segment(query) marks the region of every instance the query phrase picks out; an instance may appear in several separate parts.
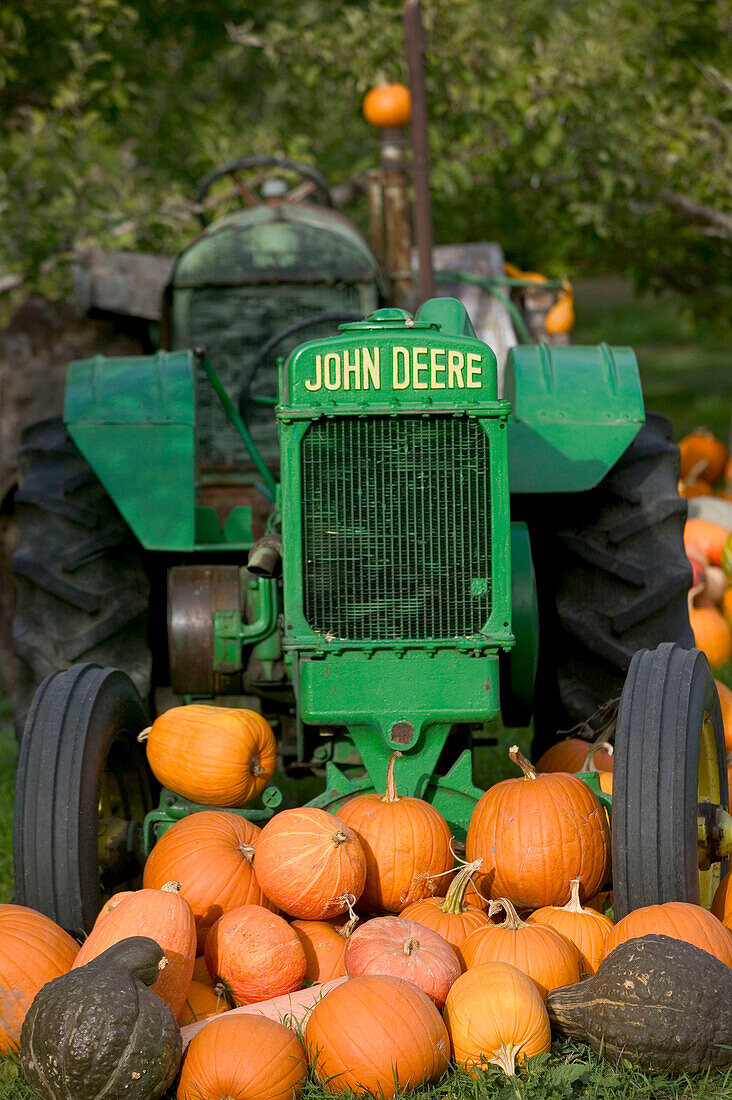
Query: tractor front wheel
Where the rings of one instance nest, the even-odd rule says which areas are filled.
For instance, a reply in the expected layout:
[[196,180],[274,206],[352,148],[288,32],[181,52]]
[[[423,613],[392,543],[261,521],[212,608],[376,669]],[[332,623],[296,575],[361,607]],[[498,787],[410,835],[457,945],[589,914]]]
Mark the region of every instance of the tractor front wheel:
[[727,812],[728,792],[725,745],[720,703],[708,661],[698,649],[687,650],[676,644],[662,644],[654,650],[640,650],[632,659],[620,700],[615,737],[612,808],[614,909],[616,920],[637,908],[669,901],[686,901],[710,907],[716,888],[727,867],[726,857],[732,842],[732,819]]
[[81,940],[88,934],[106,897],[117,891],[138,887],[142,865],[141,836],[144,815],[154,806],[154,782],[137,735],[147,724],[147,714],[135,685],[124,672],[87,663],[54,673],[45,679],[34,696],[21,745],[17,769],[13,838],[16,902],[40,911]]

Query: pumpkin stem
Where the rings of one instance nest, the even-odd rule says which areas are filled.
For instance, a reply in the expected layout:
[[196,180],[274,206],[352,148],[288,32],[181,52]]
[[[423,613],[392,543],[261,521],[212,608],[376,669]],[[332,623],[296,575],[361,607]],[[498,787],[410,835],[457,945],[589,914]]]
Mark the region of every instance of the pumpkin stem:
[[515,1076],[515,1069],[516,1057],[520,1050],[520,1044],[507,1044],[501,1043],[490,1060],[491,1063],[500,1067],[507,1076]]
[[349,915],[349,919],[344,926],[336,931],[345,939],[349,938],[359,920],[359,918],[354,908],[356,897],[352,894],[344,894],[342,899],[346,904]]
[[171,892],[179,894],[182,888],[182,884],[179,881],[173,880],[165,883],[161,888],[162,891]]
[[612,756],[614,751],[613,747],[609,742],[602,740],[598,740],[590,746],[589,750],[582,764],[581,771],[586,772],[594,772],[599,770],[595,764],[595,755],[599,750],[604,750],[608,756]]
[[335,845],[338,846],[346,842],[348,838],[347,834],[341,830],[339,830],[333,834],[332,838]]
[[471,863],[464,863],[449,886],[445,899],[440,908],[445,914],[460,914],[466,909],[464,898],[469,884],[474,874],[482,865],[482,857]]
[[491,917],[497,912],[502,909],[505,915],[504,923],[499,926],[513,931],[522,928],[529,926],[519,916],[513,904],[506,898],[500,898],[489,901],[488,916]]
[[702,592],[705,587],[705,583],[701,583],[689,589],[687,597],[687,605],[690,614],[694,608],[694,603],[696,596]]
[[580,900],[580,878],[573,878],[570,883],[571,895],[569,901],[562,907],[564,911],[581,914],[587,911],[582,906]]
[[513,745],[509,750],[509,756],[513,763],[517,765],[522,771],[526,780],[534,780],[538,778],[538,774],[530,762],[520,751],[517,745]]
[[162,971],[168,964],[169,960],[164,956],[162,956],[157,965],[157,970]]
[[250,864],[252,864],[255,853],[255,848],[250,844],[243,842],[238,847],[239,851]]
[[266,774],[266,770],[262,767],[259,756],[255,755],[250,759],[249,769],[252,775],[256,777],[260,777]]
[[392,803],[400,800],[397,793],[394,775],[394,768],[395,760],[403,755],[398,749],[391,756],[388,762],[387,768],[386,789],[385,794],[381,796],[381,801]]
[[137,742],[143,742],[147,740],[151,731],[153,727],[149,726],[140,732],[137,737]]
[[420,945],[418,940],[411,936],[405,941],[403,950],[405,955],[409,956],[414,950],[418,949]]

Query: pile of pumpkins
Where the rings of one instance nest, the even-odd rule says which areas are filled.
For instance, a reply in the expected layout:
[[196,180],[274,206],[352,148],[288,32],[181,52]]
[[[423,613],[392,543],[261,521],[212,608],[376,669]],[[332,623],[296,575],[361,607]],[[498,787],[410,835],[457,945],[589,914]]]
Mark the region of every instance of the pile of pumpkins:
[[[178,1100],[214,1100],[220,1096],[286,1100],[300,1095],[310,1074],[332,1094],[353,1091],[385,1096],[440,1080],[452,1061],[474,1073],[492,1063],[511,1075],[526,1059],[550,1049],[552,1034],[582,1036],[597,1049],[638,1060],[648,1068],[695,1071],[732,1060],[732,894],[729,876],[720,886],[713,913],[691,904],[669,903],[635,911],[615,924],[606,913],[610,854],[609,817],[595,793],[580,779],[544,759],[541,772],[512,747],[518,777],[498,782],[475,804],[463,856],[457,856],[449,825],[431,804],[398,794],[399,752],[390,759],[385,792],[355,795],[333,815],[313,807],[286,809],[260,827],[222,809],[201,810],[172,825],[159,839],[146,863],[142,889],[119,893],[106,902],[82,947],[44,916],[15,905],[0,906],[0,1016],[3,1050],[18,1050],[27,1080],[39,1096],[53,1100],[89,1100],[98,1093],[155,1100],[173,1085]],[[240,806],[260,792],[274,771],[276,747],[269,725],[252,712],[193,705],[166,712],[145,733],[150,764],[161,782],[202,805]],[[688,1008],[702,998],[715,1008],[702,1019]],[[612,765],[608,752],[597,752],[596,767]]]

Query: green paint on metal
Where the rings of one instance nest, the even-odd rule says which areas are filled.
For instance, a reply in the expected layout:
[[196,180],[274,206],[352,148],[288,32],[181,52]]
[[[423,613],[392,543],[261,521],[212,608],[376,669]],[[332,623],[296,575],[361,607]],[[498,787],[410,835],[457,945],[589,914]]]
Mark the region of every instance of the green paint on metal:
[[249,457],[262,477],[273,502],[276,494],[276,481],[272,472],[264,461],[251,435],[207,355],[202,350],[196,349],[195,354],[198,361],[205,373],[209,382],[220,401],[227,416],[246,448]]
[[195,546],[195,493],[196,489],[194,361],[191,352],[159,353],[155,356],[130,358],[96,358],[73,362],[68,369],[63,417],[67,430],[143,546],[148,549],[189,550]]
[[258,614],[253,622],[245,622],[239,610],[217,610],[213,612],[214,646],[214,671],[231,674],[242,669],[242,648],[263,641],[275,632],[279,613],[279,601],[277,580],[257,576],[250,581],[256,588],[256,596],[253,602]]
[[[280,204],[247,209],[217,220],[178,258],[170,287],[172,347],[181,348],[203,344],[231,399],[235,401],[253,358],[265,341],[290,324],[316,314],[342,310],[365,316],[386,296],[378,266],[361,235],[339,214],[312,206]],[[246,461],[246,450],[211,391],[202,384],[198,393],[197,448],[202,458],[221,466]],[[248,387],[247,426],[266,461],[274,463],[278,459],[277,423],[269,408],[261,406],[260,399],[274,403],[278,390],[274,359],[265,364]],[[286,337],[278,344],[275,354],[286,356],[304,339],[331,335],[337,330],[332,321]],[[199,370],[199,382],[204,383],[203,372]]]
[[627,448],[644,423],[645,415],[636,357],[630,348],[612,348],[603,344],[595,347],[550,347],[546,345],[512,348],[506,368],[505,395],[512,405],[512,417],[509,423],[509,474],[511,491],[518,493],[542,493],[586,490],[597,484]]
[[[420,796],[433,805],[449,823],[456,841],[464,841],[471,816],[477,802],[484,793],[481,789],[474,786],[472,779],[472,756],[470,750],[465,750],[445,776],[430,775],[425,783],[420,784]],[[345,801],[357,794],[385,790],[383,785],[375,785],[369,774],[349,779],[335,764],[328,763],[326,767],[326,787],[324,792],[307,804],[336,813]],[[402,796],[410,794],[405,785],[405,778],[401,770],[404,760],[398,760],[395,769],[398,795]]]
[[517,642],[508,655],[510,691],[514,701],[528,717],[532,713],[534,692],[538,661],[539,617],[537,590],[528,529],[524,523],[513,522],[510,529],[511,551],[511,574],[512,628]]
[[282,791],[274,784],[270,783],[253,802],[242,808],[221,807],[199,804],[185,799],[172,790],[165,788],[161,790],[158,807],[146,814],[143,824],[142,846],[145,856],[149,855],[156,842],[172,825],[193,813],[217,810],[234,814],[261,825],[271,818],[278,808],[282,808],[285,801]]
[[587,784],[594,792],[611,817],[612,813],[612,795],[602,790],[600,783],[600,776],[598,772],[590,772],[586,773],[576,773],[578,778]]

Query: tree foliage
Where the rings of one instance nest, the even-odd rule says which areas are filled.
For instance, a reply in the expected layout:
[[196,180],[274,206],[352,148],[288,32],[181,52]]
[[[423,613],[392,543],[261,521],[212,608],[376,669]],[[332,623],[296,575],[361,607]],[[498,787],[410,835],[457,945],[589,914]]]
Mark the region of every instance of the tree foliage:
[[[498,239],[514,262],[558,274],[602,268],[631,272],[642,286],[672,286],[688,292],[697,308],[720,314],[726,309],[732,281],[732,0],[516,0],[509,6],[481,0],[423,0],[428,44],[427,66],[436,232],[438,240]],[[250,152],[281,153],[317,164],[334,181],[358,175],[377,162],[377,139],[359,114],[362,95],[378,78],[405,80],[400,0],[272,0],[188,0],[6,0],[0,8],[0,202],[4,231],[0,251],[0,276],[17,272],[31,285],[62,293],[64,260],[81,244],[176,251],[196,232],[192,199],[199,176],[219,161]],[[365,202],[361,197],[348,212],[363,223]]]

